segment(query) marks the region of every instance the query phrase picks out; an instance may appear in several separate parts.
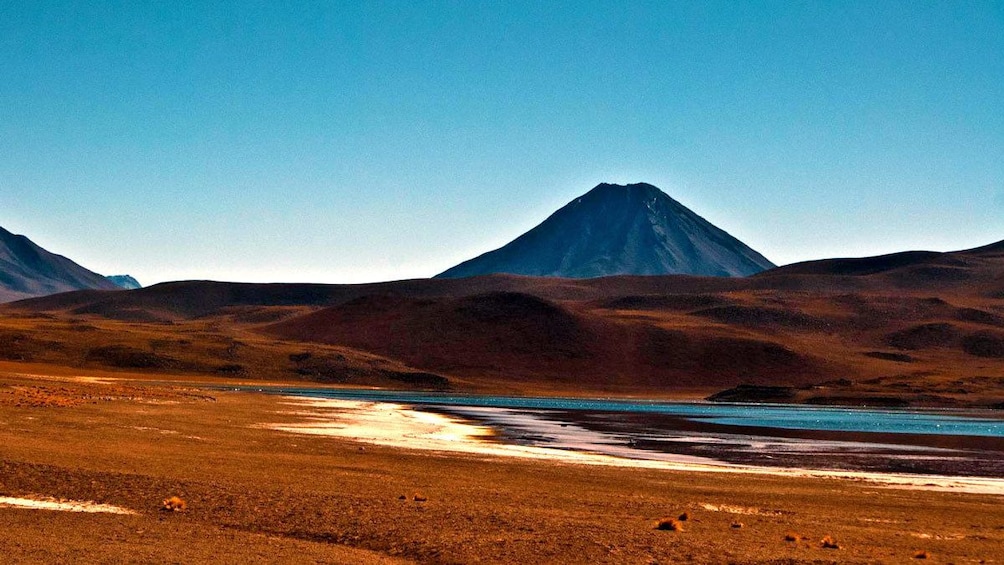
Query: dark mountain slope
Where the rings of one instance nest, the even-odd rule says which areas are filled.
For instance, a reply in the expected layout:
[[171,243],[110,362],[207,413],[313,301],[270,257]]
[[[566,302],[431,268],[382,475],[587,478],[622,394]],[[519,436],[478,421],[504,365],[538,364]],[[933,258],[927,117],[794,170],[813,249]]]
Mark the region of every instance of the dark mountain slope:
[[642,183],[627,185],[601,184],[556,212],[539,225],[505,246],[460,264],[440,274],[438,278],[454,278],[497,273],[555,277],[586,278],[626,274],[641,275],[682,274],[712,276],[746,276],[774,267],[767,259],[727,233],[711,224],[652,185]]
[[238,284],[195,281],[163,284],[130,292],[78,291],[0,305],[0,358],[90,366],[135,361],[92,354],[96,344],[123,345],[165,361],[165,367],[199,367],[262,378],[309,378],[328,382],[387,383],[391,374],[408,373],[401,387],[445,377],[455,389],[512,393],[559,392],[563,394],[662,393],[676,389],[718,389],[743,383],[801,387],[785,399],[819,403],[903,402],[939,406],[996,405],[1004,401],[1004,255],[985,251],[900,254],[896,256],[793,265],[752,277],[624,276],[578,279],[500,275],[353,285]]
[[116,285],[102,276],[84,268],[65,257],[51,253],[35,244],[25,236],[13,234],[0,227],[0,303],[25,298],[83,289],[118,289]]
[[129,275],[112,275],[105,277],[109,280],[123,289],[128,290],[133,290],[143,288],[143,286],[133,277]]

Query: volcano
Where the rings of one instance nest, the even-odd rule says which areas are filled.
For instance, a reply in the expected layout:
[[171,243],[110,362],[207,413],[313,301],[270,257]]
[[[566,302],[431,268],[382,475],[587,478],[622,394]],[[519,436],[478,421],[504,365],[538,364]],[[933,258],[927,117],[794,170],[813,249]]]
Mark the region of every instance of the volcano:
[[588,278],[619,275],[655,275],[676,274],[731,277],[749,276],[774,267],[773,263],[748,246],[687,208],[653,185],[643,183],[624,185],[602,183],[558,210],[540,224],[503,247],[462,263],[440,274],[436,278],[457,278],[491,274],[505,274],[573,278]]

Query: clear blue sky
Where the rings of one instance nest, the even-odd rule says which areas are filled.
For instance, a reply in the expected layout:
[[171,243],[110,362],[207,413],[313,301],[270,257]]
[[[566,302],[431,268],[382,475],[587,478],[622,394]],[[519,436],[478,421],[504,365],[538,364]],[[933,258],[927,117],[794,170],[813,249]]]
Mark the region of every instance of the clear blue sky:
[[650,182],[780,264],[821,257],[866,255],[910,249],[955,250],[1004,239],[1004,2],[804,2],[540,1],[374,2],[29,2],[0,2],[0,225],[104,274],[131,273],[144,283],[191,278],[255,281],[357,282],[431,276],[462,260],[504,244],[598,182]]

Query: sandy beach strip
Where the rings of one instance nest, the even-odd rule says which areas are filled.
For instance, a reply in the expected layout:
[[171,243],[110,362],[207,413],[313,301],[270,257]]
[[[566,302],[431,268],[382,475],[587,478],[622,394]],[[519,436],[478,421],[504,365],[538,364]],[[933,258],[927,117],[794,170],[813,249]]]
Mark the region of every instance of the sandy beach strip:
[[508,444],[490,441],[495,434],[490,427],[478,425],[442,414],[420,411],[406,405],[382,402],[297,397],[285,397],[286,403],[297,408],[281,413],[301,420],[293,423],[267,423],[260,427],[289,433],[335,437],[394,448],[459,453],[488,457],[514,457],[566,464],[596,465],[692,472],[735,473],[860,481],[893,488],[933,490],[979,494],[1004,495],[1004,479],[993,478],[818,470],[794,468],[777,468],[736,465],[685,456],[676,456],[669,460],[648,460],[545,447]]
[[136,513],[131,510],[120,507],[86,501],[60,500],[45,498],[0,497],[0,508],[9,507],[27,509],[57,511],[87,513],[105,513],[125,515],[132,515]]

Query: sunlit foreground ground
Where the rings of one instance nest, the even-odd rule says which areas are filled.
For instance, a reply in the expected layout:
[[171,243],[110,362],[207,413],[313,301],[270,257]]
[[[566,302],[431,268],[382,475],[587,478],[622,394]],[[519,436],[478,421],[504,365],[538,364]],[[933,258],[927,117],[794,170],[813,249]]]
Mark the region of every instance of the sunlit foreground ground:
[[[512,448],[487,441],[485,429],[399,406],[308,404],[257,394],[204,392],[189,388],[101,379],[109,375],[15,376],[0,374],[0,541],[3,562],[271,562],[380,563],[384,562],[743,563],[909,563],[921,556],[934,563],[1004,563],[1004,496],[969,492],[952,484],[890,485],[859,476],[850,479],[736,472],[711,472],[687,462],[644,469],[571,453],[555,457],[543,450],[506,454]],[[682,531],[656,530],[657,520],[689,514]],[[162,511],[163,500],[174,495],[188,502],[184,512]],[[828,535],[839,549],[820,546]]]

